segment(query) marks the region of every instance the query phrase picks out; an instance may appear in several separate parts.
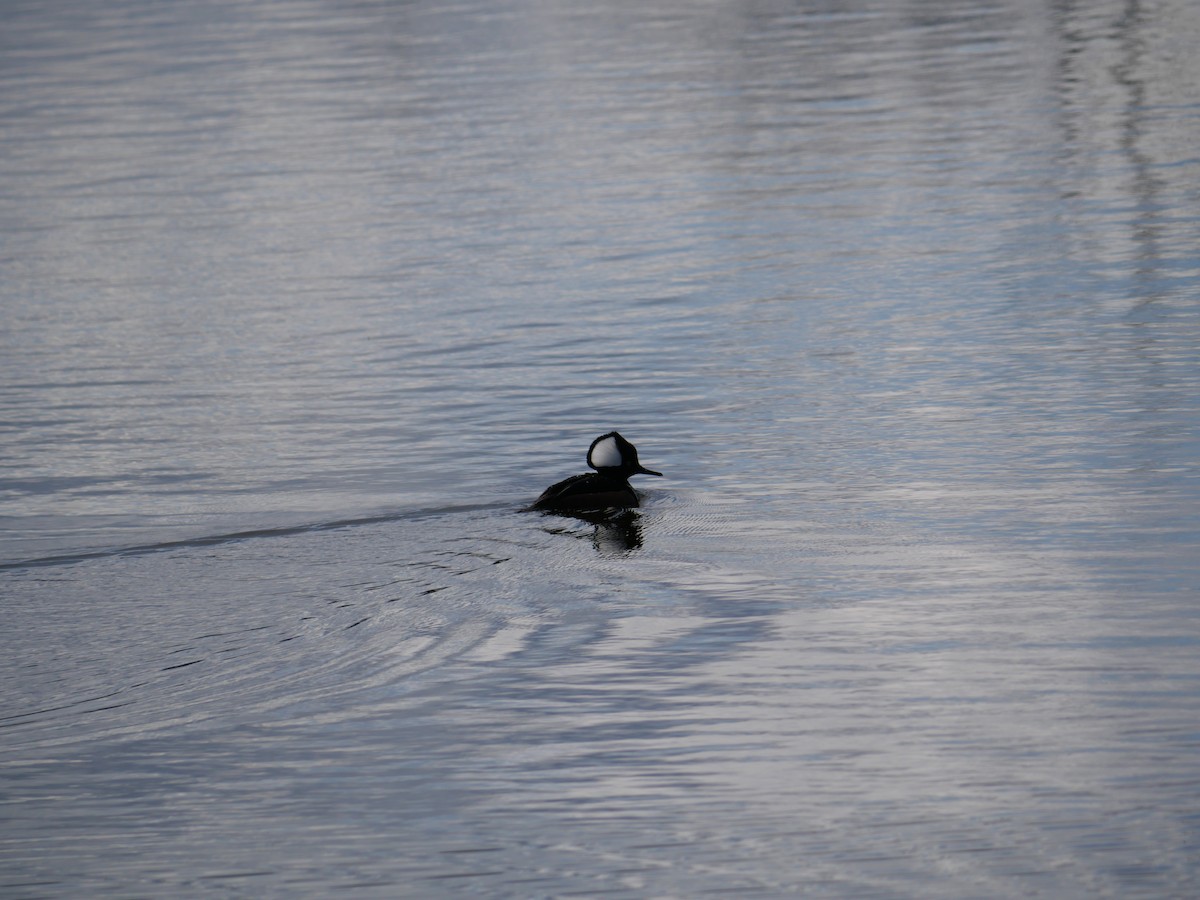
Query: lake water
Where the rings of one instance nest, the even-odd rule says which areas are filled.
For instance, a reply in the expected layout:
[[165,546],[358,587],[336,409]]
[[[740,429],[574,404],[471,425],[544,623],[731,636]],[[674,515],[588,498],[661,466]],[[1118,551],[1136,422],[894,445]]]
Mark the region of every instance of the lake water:
[[[1200,9],[1192,0],[1097,2],[531,3],[527,2],[6,3],[0,48],[0,891],[5,897],[282,896],[1185,897],[1200,893]],[[616,427],[665,478],[639,478],[643,507],[601,524],[521,511],[546,485],[582,470],[589,441]]]

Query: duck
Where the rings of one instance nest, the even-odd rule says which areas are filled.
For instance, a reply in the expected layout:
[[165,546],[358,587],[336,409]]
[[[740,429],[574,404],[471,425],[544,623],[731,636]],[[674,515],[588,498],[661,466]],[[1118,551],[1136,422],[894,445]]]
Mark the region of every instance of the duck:
[[628,480],[631,475],[642,474],[661,477],[663,473],[646,468],[640,464],[635,446],[615,430],[595,438],[587,452],[587,464],[596,471],[570,477],[547,488],[529,508],[533,510],[574,512],[634,508],[639,507],[639,496],[630,485]]

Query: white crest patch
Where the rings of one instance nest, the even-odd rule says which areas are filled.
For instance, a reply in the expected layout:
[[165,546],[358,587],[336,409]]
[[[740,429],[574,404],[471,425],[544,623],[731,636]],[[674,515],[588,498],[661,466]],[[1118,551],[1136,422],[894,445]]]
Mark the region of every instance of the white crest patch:
[[592,448],[588,462],[595,468],[620,467],[623,461],[621,452],[615,438],[610,436],[600,441]]

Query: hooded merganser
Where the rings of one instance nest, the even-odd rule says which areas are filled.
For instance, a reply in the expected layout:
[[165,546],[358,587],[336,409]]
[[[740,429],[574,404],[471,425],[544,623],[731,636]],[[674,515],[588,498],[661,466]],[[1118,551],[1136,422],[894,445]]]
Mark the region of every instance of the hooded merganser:
[[587,455],[587,463],[595,472],[573,476],[548,488],[529,508],[536,510],[575,511],[638,507],[639,497],[627,481],[632,474],[662,475],[639,464],[636,448],[616,431],[601,435],[592,442]]

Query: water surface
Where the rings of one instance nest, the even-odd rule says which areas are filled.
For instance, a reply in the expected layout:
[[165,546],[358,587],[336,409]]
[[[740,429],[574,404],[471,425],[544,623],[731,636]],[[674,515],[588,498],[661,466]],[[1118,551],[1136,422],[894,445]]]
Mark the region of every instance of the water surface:
[[[225,2],[195,7],[121,0],[103,6],[10,4],[0,38],[0,681],[0,884],[9,896],[237,895],[486,896],[1184,896],[1196,893],[1200,794],[1200,521],[1200,191],[1199,14],[1188,3],[837,3],[789,5]],[[615,523],[521,513],[546,484],[581,470],[590,439],[616,427],[665,478],[645,479],[643,508]]]

